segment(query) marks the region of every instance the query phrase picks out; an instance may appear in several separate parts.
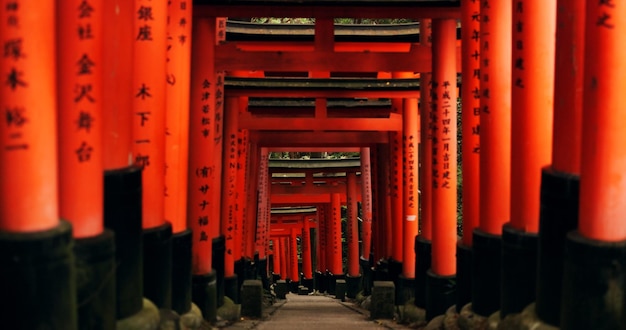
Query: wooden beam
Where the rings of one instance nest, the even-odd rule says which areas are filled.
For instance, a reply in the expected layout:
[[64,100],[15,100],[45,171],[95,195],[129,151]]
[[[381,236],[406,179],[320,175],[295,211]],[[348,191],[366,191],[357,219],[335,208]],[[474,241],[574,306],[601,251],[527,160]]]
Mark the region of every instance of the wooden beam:
[[[290,194],[283,195],[271,195],[270,199],[272,206],[279,205],[302,205],[319,204],[330,203],[330,194],[302,194],[298,195]],[[345,194],[340,194],[342,203],[346,203],[346,198]]]
[[305,69],[310,71],[335,72],[405,71],[420,72],[430,72],[432,56],[430,47],[425,46],[413,45],[408,52],[345,52],[323,51],[285,51],[281,50],[271,51],[245,52],[237,48],[236,44],[227,43],[215,46],[215,66],[218,71],[248,70],[271,71],[301,71]]
[[235,4],[205,4],[208,0],[203,1],[195,1],[193,13],[195,17],[285,17],[346,18],[411,18],[415,19],[424,18],[461,18],[459,2],[439,1],[435,4],[423,5],[415,1],[393,5],[385,0],[386,6],[374,6],[351,4],[341,6],[330,4],[309,4],[287,5],[283,2],[268,3],[264,5],[259,3]]
[[[343,147],[325,148],[321,147],[295,148],[285,148],[273,147],[275,148],[270,148],[270,152],[302,152],[327,152],[331,153],[338,152],[360,152],[361,148],[351,147]],[[271,162],[273,160],[270,160],[270,164]]]
[[327,131],[400,131],[402,128],[402,115],[391,113],[389,118],[300,118],[278,117],[267,117],[253,116],[248,112],[239,114],[239,129],[282,131],[300,131],[304,130]]
[[250,140],[256,142],[259,146],[268,147],[366,147],[377,143],[381,143],[385,144],[389,142],[389,133],[376,131],[370,132],[361,131],[357,132],[301,132],[296,131],[292,132],[250,131]]

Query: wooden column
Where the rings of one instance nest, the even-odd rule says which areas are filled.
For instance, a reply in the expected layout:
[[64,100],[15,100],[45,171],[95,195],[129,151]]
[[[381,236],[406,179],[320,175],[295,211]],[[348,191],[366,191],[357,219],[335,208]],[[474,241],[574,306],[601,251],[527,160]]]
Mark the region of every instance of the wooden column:
[[502,225],[509,220],[510,212],[511,109],[511,30],[512,3],[505,1],[490,1],[481,6],[480,43],[481,71],[480,164],[480,225],[474,232],[473,242],[473,279],[472,304],[474,311],[480,315],[489,315],[500,308],[500,270]]
[[[81,5],[79,1],[60,3],[57,9],[58,21],[58,48],[60,52],[57,57],[58,79],[59,177],[60,207],[60,217],[72,223],[73,235],[77,238],[97,236],[103,232],[103,132],[101,123],[103,95],[103,36],[102,32],[103,16],[92,14],[103,9],[102,1],[94,1],[89,3],[91,10],[83,12],[75,10]],[[77,26],[90,26],[92,35],[88,38],[76,32]]]
[[361,226],[361,237],[362,243],[361,258],[365,260],[369,260],[371,251],[372,237],[372,197],[373,193],[372,188],[372,171],[370,149],[368,146],[360,149],[361,167],[361,177],[362,199],[362,214],[363,220]]
[[343,262],[342,243],[341,236],[342,238],[341,217],[341,197],[339,193],[331,193],[331,202],[329,210],[330,218],[328,222],[329,228],[331,228],[331,232],[329,236],[331,240],[329,248],[331,258],[328,262],[329,271],[335,276],[342,275],[343,273]]
[[346,236],[348,244],[348,276],[356,277],[360,275],[359,266],[359,244],[358,227],[357,190],[356,173],[352,172],[347,172],[347,231]]
[[[430,91],[432,79],[432,72],[420,72],[420,119],[421,117],[420,125],[421,129],[420,134],[420,141],[422,152],[421,169],[420,173],[421,209],[421,230],[420,235],[424,240],[429,241],[432,239],[432,172],[433,168],[432,151],[432,135],[433,137],[432,122],[431,94]],[[426,45],[430,46],[432,41],[432,30],[431,26],[432,22],[430,19],[422,19],[420,22],[420,43]]]
[[268,159],[269,153],[268,149],[263,147],[259,149],[260,154],[259,161],[258,184],[258,200],[256,240],[256,250],[259,254],[259,259],[266,259],[266,246],[269,221],[269,217],[267,205],[269,202],[269,176]]
[[405,279],[414,279],[415,275],[416,257],[414,245],[415,245],[415,238],[418,234],[419,221],[418,217],[419,203],[418,186],[419,188],[419,157],[418,153],[419,141],[419,127],[418,98],[404,99],[403,126],[404,174],[403,186],[404,198],[403,237],[403,267],[402,274]]
[[302,265],[303,279],[313,279],[312,268],[311,245],[310,228],[310,221],[307,217],[303,217],[303,224],[301,237],[302,255]]
[[282,279],[281,269],[282,261],[283,263],[282,258],[280,246],[280,238],[274,236],[273,241],[273,270],[274,274],[278,274],[280,279],[281,277]]
[[541,181],[541,198],[539,232],[539,250],[537,268],[537,284],[536,311],[539,318],[546,323],[556,326],[560,325],[564,248],[565,237],[567,233],[576,229],[578,223],[579,185],[582,121],[583,93],[584,42],[585,0],[557,1],[557,11],[555,63],[553,134],[552,145],[552,165],[543,169]]
[[288,239],[290,244],[290,261],[289,259],[290,265],[290,277],[293,282],[299,283],[298,259],[297,236],[297,231],[295,228],[291,228],[291,233]]
[[236,224],[237,182],[237,121],[239,110],[239,97],[227,97],[226,102],[224,124],[223,163],[222,181],[221,190],[222,194],[221,205],[221,232],[225,237],[226,241],[225,264],[225,277],[232,277],[235,275],[234,270],[234,261],[235,237],[237,234],[235,231]]

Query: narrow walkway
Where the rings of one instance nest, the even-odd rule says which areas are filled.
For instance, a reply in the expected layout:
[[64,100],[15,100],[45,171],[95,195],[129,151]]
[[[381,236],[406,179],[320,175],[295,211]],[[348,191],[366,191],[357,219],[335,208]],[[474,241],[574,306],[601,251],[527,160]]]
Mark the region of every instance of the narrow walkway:
[[[339,329],[356,330],[379,329],[411,329],[398,324],[391,320],[373,320],[369,319],[369,312],[355,307],[352,302],[342,302],[330,296],[320,296],[314,295],[308,296],[298,295],[291,293],[286,296],[286,301],[279,302],[280,306],[269,317],[262,321],[256,321],[252,327],[245,327],[249,329],[268,330],[276,330]],[[239,328],[237,325],[233,325],[232,329]]]

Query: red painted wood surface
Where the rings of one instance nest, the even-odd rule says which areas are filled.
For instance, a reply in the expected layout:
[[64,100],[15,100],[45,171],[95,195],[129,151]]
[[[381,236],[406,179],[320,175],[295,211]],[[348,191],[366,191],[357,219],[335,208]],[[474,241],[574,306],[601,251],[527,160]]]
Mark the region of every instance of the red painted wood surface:
[[479,228],[484,232],[496,235],[500,235],[502,231],[502,225],[509,221],[510,213],[511,113],[511,53],[512,3],[507,1],[490,1],[489,7],[481,6],[481,22],[480,26],[481,42],[480,54],[481,58],[481,87],[480,144],[480,221]]
[[[421,237],[427,240],[432,240],[432,175],[433,166],[432,151],[432,137],[433,133],[431,119],[432,115],[431,98],[430,88],[432,79],[432,75],[431,71],[423,72],[420,72],[420,86],[422,86],[420,92],[420,117],[421,137],[420,141],[422,153],[420,176],[421,204],[420,202],[421,212]],[[420,35],[421,41],[430,47],[432,40],[432,19],[422,19],[420,22]]]
[[360,274],[359,257],[359,247],[358,224],[358,214],[357,203],[358,199],[357,190],[357,182],[356,173],[352,172],[347,173],[347,184],[346,188],[347,192],[347,216],[346,237],[348,244],[348,263],[347,267],[349,276],[356,277]]
[[334,275],[339,275],[343,274],[343,259],[342,241],[341,212],[341,207],[340,194],[335,193],[331,195],[331,201],[328,212],[330,216],[328,223],[330,230],[330,246],[328,246],[329,255],[328,266],[329,271]]
[[165,179],[165,204],[164,209],[165,219],[171,223],[173,233],[179,233],[187,229],[188,158],[189,136],[189,114],[190,102],[189,98],[191,58],[192,7],[188,6],[186,0],[173,0],[168,3],[168,29],[166,95],[165,160],[166,164]]
[[222,166],[221,203],[221,232],[225,237],[225,257],[224,262],[225,276],[230,277],[234,276],[234,250],[240,248],[235,243],[235,238],[238,234],[236,230],[237,196],[237,166],[238,162],[237,153],[237,118],[239,110],[239,97],[227,97],[224,113],[223,151]]
[[[103,230],[103,130],[101,121],[103,117],[103,20],[104,16],[95,14],[103,10],[103,1],[90,1],[88,9],[81,10],[81,1],[64,1],[57,4],[57,53],[58,131],[60,216],[71,223],[74,237],[81,238],[99,235]],[[91,34],[89,38],[80,33],[81,26],[89,26]]]
[[160,226],[164,223],[165,164],[165,134],[166,100],[166,82],[164,78],[167,74],[166,67],[167,31],[167,2],[155,2],[148,0],[137,0],[135,4],[134,28],[136,37],[134,44],[133,89],[134,94],[133,111],[133,156],[135,165],[142,167],[142,196],[143,200],[142,217],[142,224],[144,229]]
[[626,57],[626,47],[623,43],[623,37],[626,32],[626,11],[618,4],[612,5],[605,2],[588,2],[586,9],[585,38],[584,81],[581,169],[580,184],[579,233],[588,238],[608,242],[626,241],[626,224],[623,220],[626,213],[626,181],[624,177],[624,168],[626,168],[626,149],[623,144],[626,139],[626,131],[623,126],[626,121],[626,110],[623,106],[623,87],[626,82],[626,67],[623,62]]
[[419,157],[418,153],[419,143],[419,127],[418,98],[404,99],[404,121],[403,130],[404,170],[404,179],[402,184],[404,191],[403,241],[403,268],[402,273],[405,278],[415,278],[415,269],[416,257],[414,245],[415,245],[415,238],[418,234],[419,218],[419,196],[418,192],[419,182]]
[[[102,63],[104,84],[102,97],[103,113],[101,124],[104,132],[103,154],[104,168],[108,170],[124,168],[134,164],[132,131],[134,118],[133,107],[135,95],[132,77],[134,59],[134,50],[135,36],[134,21],[136,14],[134,2],[121,0],[103,1],[103,14],[107,27],[102,30],[103,48],[104,55]],[[79,32],[86,36],[92,35],[86,25]]]
[[581,163],[583,90],[585,39],[585,0],[571,0],[567,1],[559,0],[557,5],[556,49],[555,54],[554,111],[554,119],[552,153],[552,165],[555,170],[579,175]]
[[462,108],[462,165],[463,229],[462,243],[468,246],[472,246],[473,231],[479,224],[479,217],[480,145],[480,100],[481,96],[480,85],[480,1],[464,0],[461,3],[463,29],[461,29],[462,47],[462,59],[463,63],[461,100]]
[[57,105],[55,10],[55,2],[50,0],[34,2],[21,1],[18,6],[15,1],[1,0],[0,5],[0,39],[5,44],[4,56],[0,57],[0,72],[4,73],[0,88],[0,105],[5,113],[0,123],[0,190],[0,230],[11,232],[30,232],[51,229],[59,224],[57,165],[56,125]]
[[372,209],[372,172],[370,148],[360,148],[361,170],[361,175],[362,213],[361,236],[362,244],[361,257],[366,260],[369,260],[372,243],[372,220],[373,216]]
[[304,279],[313,279],[312,270],[311,243],[310,229],[311,227],[309,218],[304,218],[303,222],[301,238],[302,253],[301,251],[302,259],[302,271]]
[[432,243],[432,270],[435,274],[445,276],[454,275],[456,271],[457,215],[456,216],[457,196],[457,109],[456,103],[457,97],[457,90],[455,85],[456,73],[454,66],[454,59],[446,55],[453,49],[456,23],[454,20],[433,20],[433,57],[432,96],[433,115],[432,120],[434,133],[432,150],[433,160],[433,196]]
[[533,0],[516,0],[513,5],[512,76],[513,83],[511,101],[512,108],[511,129],[511,205],[510,222],[513,227],[521,231],[538,234],[539,224],[541,177],[541,169],[551,163],[552,147],[555,42],[556,24],[556,2]]

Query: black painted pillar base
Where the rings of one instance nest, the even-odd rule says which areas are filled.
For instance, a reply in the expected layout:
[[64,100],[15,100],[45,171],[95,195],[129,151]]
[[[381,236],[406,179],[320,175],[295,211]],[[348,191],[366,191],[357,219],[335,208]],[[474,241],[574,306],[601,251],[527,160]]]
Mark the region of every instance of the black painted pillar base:
[[75,265],[71,225],[66,222],[62,222],[57,226],[49,230],[27,233],[11,233],[0,231],[0,309],[2,316],[2,325],[9,325],[25,329],[51,329],[55,330],[70,329],[77,329],[77,297]]
[[143,260],[144,258],[143,273],[144,296],[155,304],[159,308],[171,309],[172,291],[172,228],[171,223],[167,222],[162,225],[152,228],[144,229],[143,234]]
[[326,277],[326,274],[320,271],[316,271],[314,274],[315,288],[319,293],[322,293],[327,292],[328,288]]
[[373,281],[372,266],[371,261],[360,257],[359,261],[362,277],[362,284],[363,295],[367,296],[371,295],[371,291],[373,286]]
[[307,288],[308,293],[312,292],[314,289],[314,279],[309,279],[303,278],[301,281],[301,285]]
[[231,277],[225,277],[224,280],[224,292],[225,296],[229,297],[235,304],[239,304],[240,302],[240,288],[238,285],[239,280],[237,275],[235,275]]
[[362,276],[361,275],[355,276],[346,275],[345,277],[346,285],[346,296],[349,298],[356,298],[357,295],[359,291],[361,291]]
[[336,280],[341,279],[345,279],[345,275],[343,274],[333,274],[329,272],[327,275],[328,287],[328,294],[332,295],[336,295],[337,291],[336,290]]
[[289,284],[289,291],[292,293],[298,293],[299,285],[300,287],[300,282],[298,281],[290,281]]
[[560,323],[561,300],[565,238],[567,233],[576,229],[578,224],[579,196],[579,176],[555,171],[551,168],[544,168],[542,172],[541,197],[541,205],[538,249],[537,284],[536,311],[537,315],[542,321],[557,327]]
[[416,255],[415,276],[415,306],[422,308],[426,308],[426,290],[427,272],[431,266],[431,260],[432,242],[420,235],[415,237],[415,245],[414,247]]
[[569,233],[566,238],[564,271],[563,279],[561,309],[561,329],[626,329],[626,240],[618,242],[606,242],[587,239],[575,231]]
[[237,275],[238,281],[238,285],[237,283],[238,288],[241,288],[245,279],[254,279],[247,276],[252,276],[251,273],[252,265],[252,261],[251,259],[246,257],[242,257],[241,259],[235,262],[235,274]]
[[132,166],[127,168],[105,171],[104,176],[104,226],[115,233],[116,263],[116,319],[121,320],[136,314],[143,308],[143,246],[142,223],[142,170],[138,167]]
[[[262,282],[262,285],[265,290],[269,290],[269,279],[267,269],[267,262],[268,262],[267,258],[263,258],[265,259],[259,259],[257,263],[257,266],[258,276]],[[294,279],[297,280],[299,279]]]
[[273,271],[271,275],[272,283],[276,283],[277,281],[281,279],[281,275],[279,274],[273,273]]
[[396,305],[404,305],[408,301],[414,298],[415,292],[415,278],[407,278],[402,275],[400,275],[397,281],[398,285],[396,287]]
[[187,313],[191,308],[191,277],[192,269],[192,234],[191,230],[186,230],[179,233],[174,234],[172,238],[172,309],[180,315]]
[[398,278],[402,272],[403,266],[402,262],[391,259],[389,259],[388,268],[389,272],[390,280],[396,283],[396,288],[397,286]]
[[426,297],[426,319],[431,320],[436,316],[445,314],[448,309],[456,303],[456,279],[455,275],[447,276],[441,276],[434,273],[429,269],[427,272]]
[[488,316],[500,309],[501,287],[501,250],[502,240],[501,236],[486,233],[477,228],[473,233],[473,255],[472,278],[473,283],[472,290],[472,308],[475,313],[481,316]]
[[224,290],[225,262],[225,236],[221,235],[212,239],[212,268],[216,273],[217,299],[217,306],[220,307],[224,304],[224,296],[225,292]]
[[380,259],[376,264],[376,266],[374,272],[374,280],[377,281],[392,281],[389,269],[389,260],[385,259]]
[[457,245],[457,272],[456,276],[457,286],[457,294],[456,309],[459,313],[464,306],[471,302],[472,294],[472,247],[462,244],[460,241]]
[[216,273],[212,270],[210,273],[206,274],[192,276],[192,300],[199,308],[205,320],[212,322],[216,320],[217,316],[216,312],[217,310],[217,298],[216,277]]
[[537,268],[537,256],[538,238],[537,234],[524,232],[516,229],[508,223],[503,226],[502,243],[502,271],[501,269],[502,290],[500,316],[503,320],[505,316],[514,313],[520,313],[530,304],[535,300]]
[[115,240],[113,232],[106,229],[102,234],[92,237],[75,240],[74,253],[75,257],[77,290],[78,296],[78,329],[116,329],[116,302],[115,270]]

